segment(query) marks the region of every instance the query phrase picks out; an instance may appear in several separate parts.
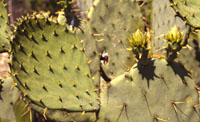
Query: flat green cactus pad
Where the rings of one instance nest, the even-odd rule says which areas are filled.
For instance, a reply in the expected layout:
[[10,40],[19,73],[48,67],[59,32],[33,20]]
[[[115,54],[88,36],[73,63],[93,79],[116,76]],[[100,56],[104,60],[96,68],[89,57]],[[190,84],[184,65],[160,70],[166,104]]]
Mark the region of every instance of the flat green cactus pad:
[[189,74],[185,68],[181,65],[175,62],[169,64],[163,59],[152,60],[147,66],[142,66],[138,64],[135,64],[130,71],[118,77],[112,81],[107,87],[102,95],[101,101],[100,118],[99,122],[105,122],[106,120],[110,122],[182,122],[180,121],[189,122],[196,122],[200,121],[199,114],[199,108],[197,108],[199,101],[198,91],[195,89],[195,85],[194,80],[190,78]]
[[48,109],[74,111],[94,111],[99,108],[97,95],[96,90],[92,81],[88,64],[84,51],[77,37],[73,33],[68,30],[66,26],[57,23],[51,22],[45,18],[38,18],[34,16],[32,17],[26,17],[21,19],[15,32],[15,36],[12,42],[12,58],[11,69],[14,80],[19,88],[24,94],[24,96],[28,97],[32,102],[44,108]]
[[23,100],[19,99],[18,99],[13,106],[13,109],[15,114],[16,122],[32,122],[33,118],[34,111],[30,110],[29,110],[27,105]]
[[169,6],[170,2],[167,0],[153,0],[152,5],[153,12],[152,13],[152,19],[153,19],[152,23],[152,27],[154,35],[152,43],[152,51],[155,55],[155,53],[159,54],[163,54],[163,48],[166,44],[164,41],[164,34],[167,34],[170,29],[175,25],[178,27],[181,32],[183,32],[184,36],[188,31],[189,30],[188,28],[181,19],[177,16],[176,17],[176,12]]
[[108,61],[105,61],[102,66],[105,72],[110,78],[114,78],[125,71],[129,70],[130,68],[134,63],[133,55],[132,51],[127,50],[130,46],[128,39],[132,32],[139,28],[143,28],[144,24],[141,18],[142,16],[140,9],[136,1],[124,0],[96,0],[93,5],[88,15],[87,22],[88,22],[91,29],[91,35],[97,43],[98,52],[102,54],[102,55],[107,54],[108,56]]
[[[48,110],[45,114],[45,116],[49,117],[47,118],[47,122],[49,120],[55,120],[57,122],[57,121],[62,122],[69,122],[73,121],[80,122],[95,122],[96,118],[96,113],[94,112],[68,112],[64,110]],[[39,106],[34,104],[30,104],[30,107],[40,112],[41,113],[43,113],[44,109],[43,108]]]
[[3,87],[1,92],[0,90],[1,97],[0,100],[0,109],[1,107],[0,116],[0,122],[31,122],[31,119],[30,114],[33,114],[29,112],[31,111],[27,111],[26,106],[26,104],[19,98],[20,94],[19,90],[16,88],[12,88],[13,81],[11,77],[5,79],[3,79],[2,86]]
[[189,37],[187,48],[183,48],[180,52],[180,54],[178,56],[177,60],[183,64],[184,64],[185,67],[191,71],[192,76],[195,80],[196,83],[199,83],[200,81],[200,32],[196,33],[191,33],[190,35],[190,39]]
[[7,10],[6,8],[7,4],[3,2],[5,1],[3,0],[1,0],[0,3],[0,31],[1,29],[0,34],[0,52],[8,51],[10,47],[9,42],[9,38],[11,37],[9,37],[11,32],[10,27],[8,24],[9,23]]
[[89,10],[91,7],[93,3],[93,0],[76,0],[78,7],[80,10],[81,16],[82,18],[86,18],[88,14]]
[[199,7],[200,5],[200,1],[198,0],[168,0],[171,2],[171,6],[173,7],[179,17],[180,16],[183,20],[187,21],[188,24],[195,28],[200,28],[200,11]]
[[90,28],[87,23],[82,23],[80,27],[79,26],[79,30],[76,33],[79,38],[83,44],[83,45],[85,49],[85,53],[87,58],[91,73],[92,78],[96,87],[99,88],[100,84],[100,59],[98,54],[97,45],[96,41],[95,40],[91,34],[92,33]]
[[13,82],[11,78],[9,79],[7,79],[3,80],[2,87],[3,87],[1,92],[0,93],[1,97],[0,102],[1,113],[0,111],[0,121],[5,120],[7,120],[7,122],[10,122],[8,121],[12,122],[12,120],[16,120],[15,117],[15,116],[12,105],[9,103],[15,103],[19,97],[19,92],[17,88],[14,88],[12,91],[11,88]]

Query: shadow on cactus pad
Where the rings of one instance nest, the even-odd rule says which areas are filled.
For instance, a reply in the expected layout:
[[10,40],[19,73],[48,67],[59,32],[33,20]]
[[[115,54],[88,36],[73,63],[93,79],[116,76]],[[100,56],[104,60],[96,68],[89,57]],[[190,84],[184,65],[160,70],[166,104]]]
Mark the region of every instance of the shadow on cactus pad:
[[171,69],[172,67],[174,74],[175,72],[175,76],[176,74],[183,80],[181,81],[185,84],[188,84],[186,83],[187,81],[185,79],[185,77],[193,78],[191,77],[191,73],[186,69],[185,68],[183,65],[183,64],[175,62],[172,62],[167,65],[171,66]]
[[[194,48],[195,52],[195,58],[200,64],[200,53],[199,42],[197,40],[193,40],[193,44],[196,46]],[[200,66],[200,65],[199,64],[199,66]]]
[[140,65],[139,62],[137,66],[139,73],[140,74],[142,75],[142,79],[146,78],[145,79],[147,80],[147,85],[149,89],[150,86],[150,80],[154,80],[154,77],[158,78],[160,77],[155,74],[155,69],[156,67],[154,65],[154,60],[150,60],[147,66]]

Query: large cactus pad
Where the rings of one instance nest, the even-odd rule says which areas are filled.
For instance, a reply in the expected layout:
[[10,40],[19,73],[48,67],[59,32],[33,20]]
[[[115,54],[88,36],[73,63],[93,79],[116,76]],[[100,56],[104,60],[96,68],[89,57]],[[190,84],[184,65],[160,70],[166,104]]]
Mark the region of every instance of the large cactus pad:
[[199,115],[199,109],[197,108],[199,103],[197,90],[195,89],[195,85],[194,80],[190,78],[189,74],[185,68],[181,65],[177,63],[168,64],[164,59],[153,60],[146,66],[142,66],[136,63],[129,72],[124,74],[111,81],[107,88],[104,92],[102,96],[102,107],[100,111],[100,122],[105,122],[106,120],[110,122],[182,122],[180,121],[189,122],[196,122],[200,120]]
[[98,103],[97,96],[93,82],[90,77],[90,73],[88,65],[84,51],[77,37],[64,26],[57,23],[51,22],[45,18],[38,18],[33,16],[21,19],[15,32],[15,36],[12,42],[12,60],[11,67],[12,73],[14,80],[19,88],[24,94],[24,96],[28,97],[32,102],[44,108],[49,109],[59,109],[71,111],[93,111],[97,110],[99,106]]

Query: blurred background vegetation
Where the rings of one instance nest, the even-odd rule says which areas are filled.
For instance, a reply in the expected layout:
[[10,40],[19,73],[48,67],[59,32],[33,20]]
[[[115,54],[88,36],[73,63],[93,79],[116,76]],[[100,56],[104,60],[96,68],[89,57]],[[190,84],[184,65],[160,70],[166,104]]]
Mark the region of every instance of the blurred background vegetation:
[[13,24],[16,20],[18,18],[22,16],[23,15],[27,15],[25,14],[30,13],[34,11],[50,11],[51,13],[55,13],[54,12],[59,10],[60,8],[61,10],[61,6],[57,4],[57,1],[59,0],[5,0],[8,4],[8,10],[11,15],[10,19],[10,23]]

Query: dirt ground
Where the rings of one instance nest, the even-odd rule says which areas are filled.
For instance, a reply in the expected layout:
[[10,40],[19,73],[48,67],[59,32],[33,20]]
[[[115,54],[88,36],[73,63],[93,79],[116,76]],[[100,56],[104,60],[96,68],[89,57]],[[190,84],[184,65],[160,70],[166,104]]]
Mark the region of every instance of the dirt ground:
[[10,71],[8,63],[9,63],[9,58],[7,57],[9,57],[8,53],[3,53],[1,54],[0,55],[0,79],[4,78],[9,76],[9,71]]

